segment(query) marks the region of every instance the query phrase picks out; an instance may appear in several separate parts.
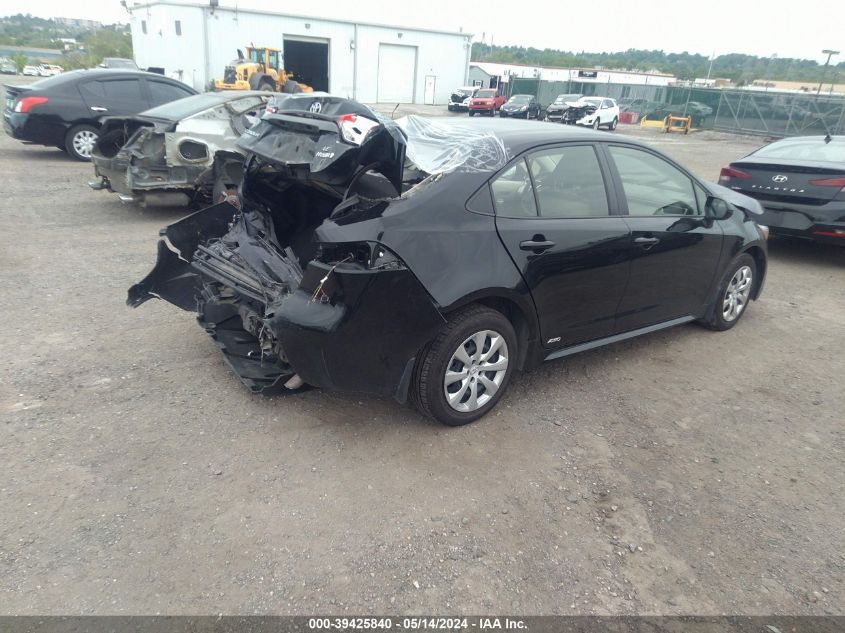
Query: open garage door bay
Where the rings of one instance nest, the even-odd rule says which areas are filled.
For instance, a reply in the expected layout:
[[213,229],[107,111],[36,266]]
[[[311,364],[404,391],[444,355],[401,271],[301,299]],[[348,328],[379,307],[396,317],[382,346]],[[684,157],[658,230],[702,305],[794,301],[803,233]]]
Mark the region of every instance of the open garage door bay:
[[328,63],[329,49],[328,40],[324,40],[284,35],[284,62],[286,72],[294,72],[294,79],[310,86],[316,91],[329,91]]
[[379,47],[378,79],[377,98],[378,102],[410,103],[414,102],[414,89],[417,51],[416,47],[381,43]]

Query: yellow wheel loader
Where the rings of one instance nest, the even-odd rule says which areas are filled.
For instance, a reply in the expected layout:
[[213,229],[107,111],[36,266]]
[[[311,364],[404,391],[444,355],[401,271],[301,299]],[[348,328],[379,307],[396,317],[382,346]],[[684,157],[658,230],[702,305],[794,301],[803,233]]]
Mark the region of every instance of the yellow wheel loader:
[[225,67],[223,80],[215,80],[215,90],[263,90],[288,93],[313,92],[313,87],[298,82],[293,79],[293,73],[287,73],[281,66],[281,49],[249,46],[247,49],[248,59],[244,58],[242,51],[238,49],[238,59]]

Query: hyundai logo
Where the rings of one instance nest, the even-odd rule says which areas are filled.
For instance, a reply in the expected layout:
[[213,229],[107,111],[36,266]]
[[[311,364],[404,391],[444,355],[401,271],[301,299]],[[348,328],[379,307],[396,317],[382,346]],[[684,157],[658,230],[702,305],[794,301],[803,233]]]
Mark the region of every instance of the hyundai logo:
[[773,177],[772,176],[772,180],[777,183],[780,183],[788,181],[788,177],[784,175],[777,175]]

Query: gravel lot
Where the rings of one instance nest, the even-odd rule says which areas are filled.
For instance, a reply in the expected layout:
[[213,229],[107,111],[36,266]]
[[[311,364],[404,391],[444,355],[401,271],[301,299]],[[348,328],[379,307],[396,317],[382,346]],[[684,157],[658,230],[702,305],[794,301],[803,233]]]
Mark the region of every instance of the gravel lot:
[[[53,149],[25,145],[1,135],[0,164],[5,193],[0,200],[2,315],[6,335],[0,341],[0,614],[99,614],[511,612],[521,614],[844,614],[843,435],[845,351],[845,249],[774,240],[765,292],[735,329],[721,334],[688,325],[548,364],[516,379],[495,414],[465,428],[444,428],[387,399],[313,391],[269,398],[251,395],[227,368],[219,351],[190,315],[158,301],[132,311],[124,305],[126,289],[153,266],[158,228],[180,217],[180,210],[120,205],[115,196],[87,189],[92,169]],[[710,133],[681,136],[621,128],[617,133],[641,136],[711,180],[723,164],[755,148],[760,141]]]

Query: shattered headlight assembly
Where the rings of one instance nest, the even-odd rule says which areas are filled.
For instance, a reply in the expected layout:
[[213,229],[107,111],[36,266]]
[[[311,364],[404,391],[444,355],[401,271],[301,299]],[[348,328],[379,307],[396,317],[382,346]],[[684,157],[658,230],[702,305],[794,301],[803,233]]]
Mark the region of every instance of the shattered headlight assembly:
[[356,145],[362,145],[369,136],[381,124],[370,119],[353,113],[342,115],[337,118],[337,123],[344,141]]

